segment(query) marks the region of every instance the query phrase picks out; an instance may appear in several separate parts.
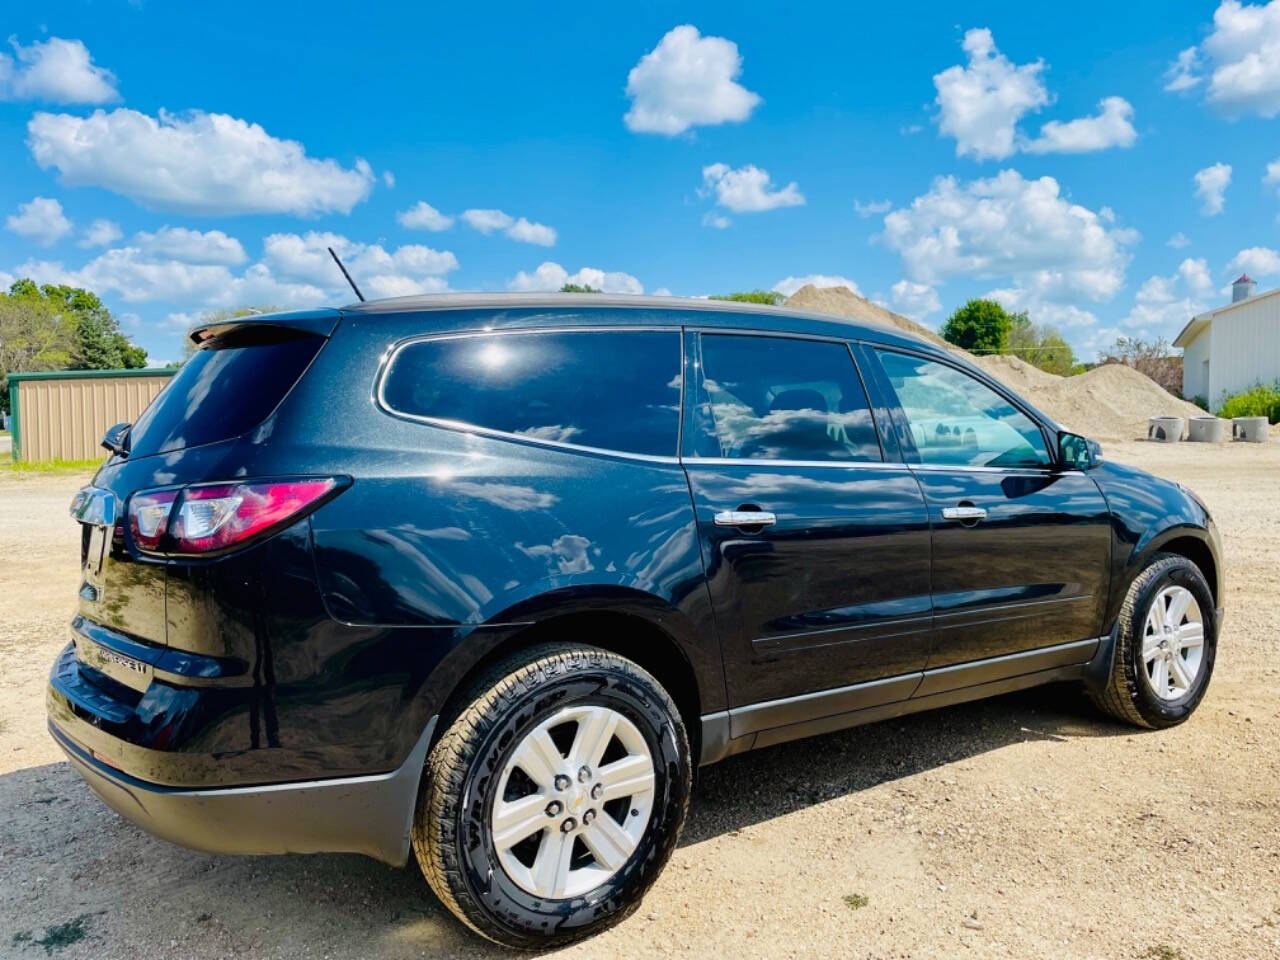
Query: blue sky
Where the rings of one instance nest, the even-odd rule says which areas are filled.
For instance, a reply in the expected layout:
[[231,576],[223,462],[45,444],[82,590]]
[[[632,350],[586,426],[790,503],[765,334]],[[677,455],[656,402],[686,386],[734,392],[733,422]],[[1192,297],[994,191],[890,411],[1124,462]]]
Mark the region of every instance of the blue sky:
[[665,4],[594,6],[367,4],[355,15],[340,5],[219,4],[201,11],[151,0],[53,1],[9,10],[0,67],[0,278],[82,283],[98,291],[156,362],[178,356],[182,329],[204,310],[254,304],[336,304],[350,299],[322,247],[336,244],[368,293],[557,287],[567,278],[620,290],[697,295],[829,277],[934,326],[967,297],[989,294],[1058,326],[1086,359],[1121,333],[1173,337],[1193,312],[1225,302],[1228,283],[1244,268],[1265,288],[1278,282],[1280,155],[1280,5],[1169,3],[964,4],[961,18],[935,4]]

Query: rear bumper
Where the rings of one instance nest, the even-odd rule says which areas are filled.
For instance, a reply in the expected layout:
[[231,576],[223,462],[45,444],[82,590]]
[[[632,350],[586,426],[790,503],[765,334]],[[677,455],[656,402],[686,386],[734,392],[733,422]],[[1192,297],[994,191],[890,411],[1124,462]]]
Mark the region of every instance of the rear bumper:
[[[87,784],[109,807],[148,832],[182,846],[207,852],[254,854],[334,852],[360,853],[399,867],[408,861],[410,834],[418,790],[436,720],[432,718],[405,762],[396,770],[382,774],[225,788],[188,788],[146,780],[125,769],[127,764],[140,772],[158,766],[150,755],[169,756],[161,751],[139,748],[110,735],[84,716],[92,716],[77,700],[79,688],[67,683],[65,655],[59,659],[47,690],[50,733]],[[97,702],[89,705],[94,713],[102,713],[107,705]]]

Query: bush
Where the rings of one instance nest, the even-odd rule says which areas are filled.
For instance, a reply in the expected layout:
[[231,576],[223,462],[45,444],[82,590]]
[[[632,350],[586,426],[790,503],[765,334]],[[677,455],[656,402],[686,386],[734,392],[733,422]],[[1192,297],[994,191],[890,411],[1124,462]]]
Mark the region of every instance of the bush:
[[1253,416],[1266,416],[1269,422],[1274,424],[1280,421],[1280,380],[1269,386],[1258,384],[1246,391],[1226,396],[1216,416],[1228,419]]
[[1002,305],[995,301],[984,299],[971,299],[951,315],[940,331],[943,338],[950,343],[973,353],[984,354],[997,354],[1007,352],[1009,337],[1013,323],[1012,319]]
[[785,301],[786,297],[779,292],[758,289],[750,291],[736,292],[719,295],[711,295],[708,299],[727,301],[753,303],[768,305],[779,305]]

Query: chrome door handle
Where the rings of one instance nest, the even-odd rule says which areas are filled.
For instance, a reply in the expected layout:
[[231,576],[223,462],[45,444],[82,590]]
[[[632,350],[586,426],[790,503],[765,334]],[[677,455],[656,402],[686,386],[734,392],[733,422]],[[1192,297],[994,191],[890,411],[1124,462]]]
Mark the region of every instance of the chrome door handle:
[[941,512],[943,518],[948,520],[971,521],[984,520],[987,516],[986,509],[974,506],[957,506],[953,507],[944,507]]
[[729,510],[719,512],[714,515],[714,525],[725,527],[741,527],[764,526],[775,524],[777,519],[775,513],[763,511]]

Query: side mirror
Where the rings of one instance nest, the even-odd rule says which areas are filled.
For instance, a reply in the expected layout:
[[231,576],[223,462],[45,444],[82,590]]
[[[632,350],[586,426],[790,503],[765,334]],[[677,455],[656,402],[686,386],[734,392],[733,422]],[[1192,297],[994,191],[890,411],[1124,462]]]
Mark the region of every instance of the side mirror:
[[1066,431],[1058,433],[1059,462],[1063,467],[1087,471],[1103,461],[1101,446],[1096,441]]
[[100,442],[101,446],[116,455],[127,455],[129,448],[129,434],[132,424],[128,422],[122,422],[111,426],[105,433]]

